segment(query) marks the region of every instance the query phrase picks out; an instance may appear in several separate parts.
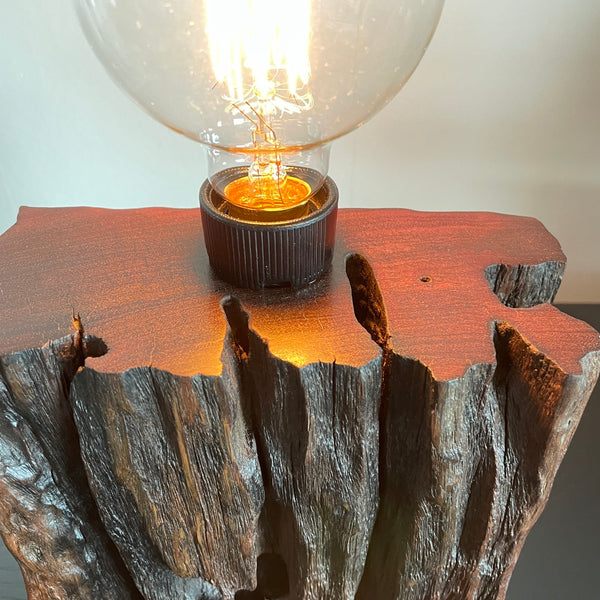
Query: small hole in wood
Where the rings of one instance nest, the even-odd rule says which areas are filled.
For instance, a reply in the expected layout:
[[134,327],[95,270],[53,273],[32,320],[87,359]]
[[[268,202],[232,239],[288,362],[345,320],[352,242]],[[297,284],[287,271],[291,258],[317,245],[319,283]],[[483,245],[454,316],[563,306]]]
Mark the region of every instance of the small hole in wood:
[[420,279],[420,281],[424,283],[428,283],[432,282],[432,277],[431,277],[427,275],[426,276],[422,276]]

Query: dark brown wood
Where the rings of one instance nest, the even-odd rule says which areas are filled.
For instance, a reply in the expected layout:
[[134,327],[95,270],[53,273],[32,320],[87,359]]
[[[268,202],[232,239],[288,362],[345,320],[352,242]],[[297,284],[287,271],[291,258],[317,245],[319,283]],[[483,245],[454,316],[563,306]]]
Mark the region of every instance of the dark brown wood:
[[[69,332],[68,314],[76,308],[87,327],[111,346],[106,355],[86,359],[86,367],[74,378],[70,395],[89,484],[105,528],[144,598],[327,599],[425,599],[448,600],[503,599],[520,548],[547,500],[555,474],[597,378],[600,365],[599,333],[550,306],[564,270],[564,257],[557,243],[536,220],[485,213],[418,213],[404,210],[340,211],[338,243],[331,273],[306,290],[237,291],[213,279],[206,261],[197,212],[168,210],[24,209],[16,226],[0,238],[2,300],[0,353],[24,365],[22,349]],[[49,377],[36,383],[39,398],[57,395]],[[0,458],[10,456],[11,444],[5,445]],[[25,561],[24,552],[13,544],[15,554]],[[25,528],[21,541],[34,534]]]
[[[218,375],[225,325],[219,303],[223,297],[235,292],[251,315],[253,326],[267,341],[273,354],[298,366],[321,360],[360,367],[376,357],[379,350],[355,320],[344,265],[348,251],[365,255],[375,273],[387,305],[393,346],[399,354],[425,362],[439,381],[462,376],[470,364],[494,361],[493,322],[509,321],[550,356],[571,362],[564,367],[576,369],[579,356],[596,347],[595,335],[550,306],[540,305],[533,310],[511,309],[499,303],[488,282],[488,277],[507,299],[512,292],[524,295],[526,307],[551,300],[559,285],[565,259],[556,240],[534,219],[487,213],[424,213],[402,210],[339,210],[338,236],[332,271],[310,288],[296,292],[285,290],[254,293],[233,289],[212,278],[203,244],[198,210],[144,209],[118,211],[90,208],[22,209],[17,224],[0,237],[0,281],[3,287],[0,356],[70,334],[69,316],[73,308],[80,313],[87,328],[106,341],[112,351],[88,364],[104,372],[120,372],[132,367],[152,365],[179,375]],[[495,276],[496,265],[501,265],[501,284]],[[572,331],[567,341],[561,339],[560,331]]]
[[[377,359],[359,369],[330,363],[315,363],[300,369],[272,356],[263,340],[243,326],[245,319],[238,301],[228,298],[227,316],[236,326],[224,356],[226,368],[222,377],[195,376],[187,378],[150,368],[139,368],[120,374],[102,374],[88,368],[77,376],[72,387],[73,406],[92,489],[107,527],[146,599],[181,598],[191,576],[214,582],[226,600],[233,600],[236,592],[259,590],[260,597],[321,598],[353,598],[361,577],[378,500],[377,468],[378,452],[377,414],[381,373]],[[277,556],[285,567],[256,581],[257,557]],[[160,564],[166,564],[181,579],[166,583]],[[198,597],[207,593],[200,583]],[[278,596],[266,595],[274,587]],[[153,557],[151,547],[160,552]]]
[[77,377],[73,389],[73,406],[91,486],[106,526],[144,597],[150,600],[170,598],[232,599],[240,587],[255,588],[257,523],[264,500],[264,491],[253,438],[248,435],[240,406],[227,379],[198,375],[192,378],[185,378],[142,366],[122,374],[103,374],[87,369]]
[[98,598],[109,600],[141,599],[113,543],[104,529],[88,486],[79,450],[78,438],[70,408],[69,395],[70,383],[86,355],[96,355],[103,351],[102,343],[93,338],[81,339],[74,335],[53,342],[41,348],[22,351],[0,359],[0,531],[9,550],[18,558],[30,599],[80,600]]
[[389,370],[389,393],[384,400],[382,425],[381,500],[369,554],[357,600],[379,598],[471,600],[504,598],[511,574],[526,537],[546,503],[556,473],[598,375],[600,361],[597,352],[584,358],[582,374],[569,376],[556,363],[539,352],[511,326],[499,324],[495,336],[497,363],[472,365],[463,378],[439,383],[422,363],[395,355]]
[[[238,384],[250,428],[255,436],[264,481],[265,499],[263,514],[263,552],[283,557],[289,579],[289,593],[266,597],[307,598],[353,598],[361,578],[378,504],[378,416],[382,374],[381,361],[377,359],[359,368],[333,363],[318,362],[299,368],[274,356],[266,343],[254,332],[238,328],[233,337],[234,344],[240,339],[248,340],[247,350],[238,361]],[[230,323],[246,321],[236,316],[243,310],[236,299],[227,299],[226,312]]]

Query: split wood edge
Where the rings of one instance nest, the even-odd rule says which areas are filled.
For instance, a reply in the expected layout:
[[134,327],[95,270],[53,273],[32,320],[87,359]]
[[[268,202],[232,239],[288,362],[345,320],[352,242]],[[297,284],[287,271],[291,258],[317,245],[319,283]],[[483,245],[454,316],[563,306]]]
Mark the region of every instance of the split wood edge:
[[[0,518],[4,541],[20,562],[30,598],[174,598],[260,600],[264,598],[397,599],[502,599],[525,537],[545,506],[555,474],[598,376],[600,355],[595,351],[582,358],[582,375],[567,375],[512,328],[500,322],[495,329],[497,365],[473,365],[461,379],[438,383],[421,363],[396,355],[391,347],[383,298],[367,260],[354,254],[346,263],[357,318],[383,350],[380,358],[359,368],[323,362],[298,368],[270,354],[267,344],[250,328],[249,317],[234,297],[222,303],[229,324],[221,377],[178,377],[146,366],[113,376],[80,368],[86,356],[101,352],[101,341],[85,335],[80,320],[74,318],[77,334],[39,349],[19,352],[0,360],[1,443]],[[531,289],[503,270],[503,294],[514,303],[515,289]]]

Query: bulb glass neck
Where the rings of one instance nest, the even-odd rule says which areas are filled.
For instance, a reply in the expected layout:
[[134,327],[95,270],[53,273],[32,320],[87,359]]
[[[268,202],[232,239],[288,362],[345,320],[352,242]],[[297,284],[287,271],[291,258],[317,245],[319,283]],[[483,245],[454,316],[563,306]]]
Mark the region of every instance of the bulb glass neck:
[[307,212],[310,199],[319,191],[327,175],[329,158],[329,145],[323,145],[304,150],[291,152],[277,147],[265,147],[244,153],[230,152],[215,148],[207,148],[209,179],[213,188],[217,191],[227,204],[230,214],[247,221],[262,222],[282,221],[303,217]]
[[[310,184],[297,177],[289,177],[282,160],[280,145],[273,123],[278,112],[283,109],[278,103],[275,83],[267,78],[253,85],[252,91],[253,101],[233,102],[231,108],[252,123],[253,160],[248,168],[247,174],[231,182],[224,188],[223,193],[230,205],[232,210],[245,216],[254,215],[256,220],[263,221],[281,220],[285,215],[302,216],[306,213],[306,206],[312,192]],[[261,216],[261,212],[267,213]]]

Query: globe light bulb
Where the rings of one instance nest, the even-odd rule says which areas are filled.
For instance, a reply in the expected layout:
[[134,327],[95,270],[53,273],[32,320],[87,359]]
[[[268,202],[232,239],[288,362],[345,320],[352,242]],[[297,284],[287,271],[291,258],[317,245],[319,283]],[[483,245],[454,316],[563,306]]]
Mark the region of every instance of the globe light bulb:
[[[396,95],[421,59],[439,19],[444,0],[102,0],[74,0],[89,42],[113,79],[151,115],[170,128],[204,144],[207,149],[209,177],[201,192],[203,223],[211,263],[218,273],[235,283],[259,288],[274,285],[303,285],[316,278],[331,260],[337,196],[335,185],[327,176],[330,142],[366,122]],[[252,271],[249,277],[233,274],[236,269],[230,264],[241,251],[254,255],[243,269]],[[282,253],[296,253],[291,263],[301,263],[297,276],[282,268]],[[260,237],[260,246],[250,247],[250,237]],[[233,248],[222,240],[234,236]]]

